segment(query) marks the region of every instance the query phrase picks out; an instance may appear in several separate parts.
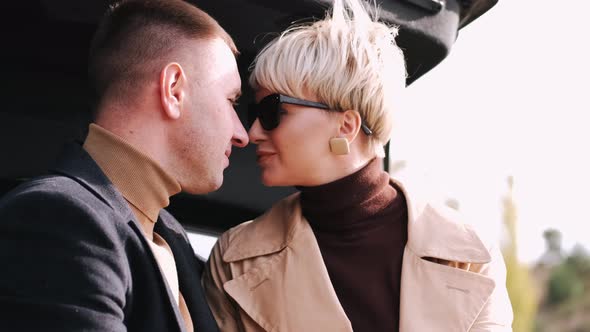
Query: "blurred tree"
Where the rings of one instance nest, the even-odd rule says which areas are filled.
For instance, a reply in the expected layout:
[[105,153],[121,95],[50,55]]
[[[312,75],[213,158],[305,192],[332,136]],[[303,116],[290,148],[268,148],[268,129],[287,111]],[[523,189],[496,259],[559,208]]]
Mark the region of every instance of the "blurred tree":
[[573,249],[571,253],[568,257],[566,261],[569,264],[574,268],[580,277],[586,280],[590,279],[590,256],[586,250],[582,245],[576,244]]
[[504,246],[503,251],[507,269],[507,287],[511,301],[514,313],[513,332],[530,332],[534,330],[534,325],[538,302],[535,289],[527,266],[520,263],[518,259],[517,224],[517,211],[513,196],[514,178],[511,176],[507,178],[508,186],[508,193],[503,199],[504,212],[503,216],[509,239]]
[[[544,261],[539,262],[535,271],[535,277],[542,279],[544,295],[543,303],[537,316],[537,332],[555,331],[574,332],[590,331],[590,291],[590,257],[584,247],[578,244],[572,250],[569,255],[565,255],[561,247],[561,235],[559,231],[551,229],[543,233],[547,244],[547,251],[544,255]],[[555,260],[556,256],[560,260]]]
[[558,304],[577,299],[583,295],[584,291],[584,281],[590,277],[590,258],[585,250],[581,245],[576,245],[569,256],[556,268],[552,271],[548,285],[548,293],[547,300],[548,304],[553,305]]
[[543,235],[546,241],[546,250],[562,254],[561,241],[562,239],[561,232],[555,229],[548,229],[544,231]]
[[576,299],[584,293],[584,286],[582,281],[576,270],[576,266],[567,261],[563,263],[553,271],[549,280],[548,289],[548,294],[547,298],[548,304],[553,305],[560,304],[564,302]]
[[549,268],[551,268],[561,264],[564,258],[561,241],[562,237],[561,232],[555,229],[546,229],[543,234],[545,241],[546,250],[539,260],[539,264]]

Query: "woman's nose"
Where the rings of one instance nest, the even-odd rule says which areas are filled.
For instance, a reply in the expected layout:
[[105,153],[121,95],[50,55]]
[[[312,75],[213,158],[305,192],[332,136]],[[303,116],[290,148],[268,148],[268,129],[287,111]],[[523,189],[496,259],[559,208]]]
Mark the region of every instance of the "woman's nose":
[[260,123],[259,119],[256,119],[249,130],[248,133],[249,138],[251,143],[257,144],[262,141],[266,139],[267,137],[266,131],[263,129]]

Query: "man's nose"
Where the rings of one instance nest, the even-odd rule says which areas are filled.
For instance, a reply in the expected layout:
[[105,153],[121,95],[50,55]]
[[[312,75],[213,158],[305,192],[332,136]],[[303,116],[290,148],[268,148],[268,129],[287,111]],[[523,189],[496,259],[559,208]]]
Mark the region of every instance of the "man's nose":
[[237,114],[238,113],[234,113],[233,117],[234,127],[234,134],[232,138],[232,144],[235,146],[240,147],[244,147],[249,143],[249,139],[248,135]]

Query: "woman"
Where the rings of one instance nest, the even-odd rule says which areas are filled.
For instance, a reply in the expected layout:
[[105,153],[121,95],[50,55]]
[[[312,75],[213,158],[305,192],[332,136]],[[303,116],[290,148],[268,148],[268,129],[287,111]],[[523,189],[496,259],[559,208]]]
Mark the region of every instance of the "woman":
[[512,314],[505,286],[505,268],[499,251],[483,242],[469,226],[459,223],[446,209],[414,201],[416,196],[382,170],[383,145],[389,140],[393,113],[405,84],[405,67],[402,53],[395,43],[396,29],[372,20],[358,0],[335,0],[331,16],[311,25],[293,27],[269,44],[257,57],[250,81],[256,92],[256,120],[250,130],[250,140],[256,144],[263,183],[268,186],[296,186],[300,192],[278,202],[262,216],[234,228],[223,234],[214,248],[203,281],[209,303],[222,331],[510,331]]

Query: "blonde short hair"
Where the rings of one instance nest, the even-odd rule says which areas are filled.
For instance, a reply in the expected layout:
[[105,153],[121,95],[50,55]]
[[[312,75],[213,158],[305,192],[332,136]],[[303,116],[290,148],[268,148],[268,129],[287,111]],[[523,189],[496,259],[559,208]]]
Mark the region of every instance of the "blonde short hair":
[[268,44],[257,56],[251,68],[250,85],[255,89],[263,87],[274,92],[301,98],[307,93],[313,93],[319,100],[335,110],[355,110],[359,112],[364,122],[373,132],[369,141],[377,156],[384,157],[383,145],[390,139],[393,123],[392,115],[397,106],[400,94],[405,89],[406,71],[403,53],[394,40],[398,32],[397,27],[391,27],[378,21],[376,13],[372,18],[359,0],[334,0],[332,12],[327,14],[325,19],[309,25],[298,25],[292,26]]

